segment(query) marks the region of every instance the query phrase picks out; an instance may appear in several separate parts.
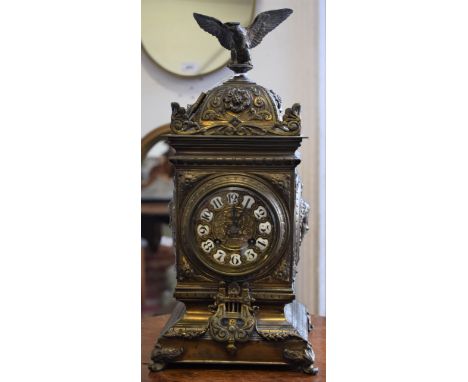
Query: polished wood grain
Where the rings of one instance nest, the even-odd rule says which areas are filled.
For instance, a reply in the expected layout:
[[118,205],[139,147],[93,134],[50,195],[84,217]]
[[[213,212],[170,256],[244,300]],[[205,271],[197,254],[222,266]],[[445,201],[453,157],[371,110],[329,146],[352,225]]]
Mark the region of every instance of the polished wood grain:
[[169,368],[157,373],[150,373],[148,370],[148,365],[150,361],[150,355],[157,337],[163,326],[169,318],[169,314],[164,316],[146,317],[142,319],[142,382],[183,382],[187,381],[196,382],[202,381],[213,382],[226,382],[230,381],[243,382],[249,382],[253,381],[258,382],[271,382],[292,381],[325,382],[326,378],[326,348],[325,344],[326,330],[326,317],[312,316],[312,322],[314,326],[314,330],[309,334],[309,339],[316,354],[316,361],[315,366],[319,368],[319,375],[313,376],[281,368],[276,368],[270,367],[266,368],[226,367],[215,367],[197,366]]

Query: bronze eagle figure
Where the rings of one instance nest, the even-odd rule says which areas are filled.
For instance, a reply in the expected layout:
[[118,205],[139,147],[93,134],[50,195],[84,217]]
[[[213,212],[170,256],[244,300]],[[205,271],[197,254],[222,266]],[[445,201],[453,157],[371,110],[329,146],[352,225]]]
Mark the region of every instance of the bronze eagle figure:
[[218,38],[219,41],[223,47],[231,51],[231,61],[228,66],[237,73],[244,73],[252,68],[251,60],[249,50],[255,47],[261,42],[264,37],[286,19],[293,11],[288,8],[268,11],[258,14],[251,25],[245,28],[241,26],[239,22],[229,22],[223,23],[216,18],[196,13],[193,14],[196,21],[202,29]]

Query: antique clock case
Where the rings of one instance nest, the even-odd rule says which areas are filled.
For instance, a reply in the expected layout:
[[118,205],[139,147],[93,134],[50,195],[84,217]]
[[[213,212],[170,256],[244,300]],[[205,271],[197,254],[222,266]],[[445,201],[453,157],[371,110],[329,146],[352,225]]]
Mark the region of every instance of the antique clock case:
[[252,68],[248,49],[258,45],[262,38],[290,15],[293,10],[283,9],[260,13],[249,28],[240,27],[239,23],[225,23],[208,16],[194,14],[195,19],[204,30],[216,36],[225,48],[231,49],[231,61],[228,66],[235,72],[235,76],[200,96],[195,103],[184,108],[172,102],[171,132],[166,138],[173,151],[170,159],[175,168],[174,193],[170,210],[176,258],[177,282],[175,297],[179,302],[157,341],[151,356],[150,370],[159,371],[169,364],[284,365],[315,375],[314,354],[308,339],[310,325],[307,310],[295,298],[293,286],[298,264],[300,244],[307,229],[308,204],[301,198],[301,184],[296,169],[300,161],[296,153],[302,141],[301,131],[300,104],[295,104],[283,111],[280,97],[273,92],[251,81],[244,73]]
[[[160,370],[168,363],[198,363],[286,365],[314,374],[314,354],[308,341],[309,323],[308,315],[304,306],[295,300],[293,284],[299,258],[299,247],[307,226],[308,205],[301,199],[301,184],[295,168],[301,162],[296,153],[301,143],[299,109],[298,103],[282,114],[279,96],[252,82],[244,75],[237,75],[206,94],[202,94],[195,104],[186,109],[173,102],[171,133],[166,137],[174,152],[170,159],[175,168],[175,189],[171,207],[172,226],[175,244],[177,275],[176,299],[180,301],[158,340],[152,355],[151,370]],[[256,119],[255,113],[264,117]]]

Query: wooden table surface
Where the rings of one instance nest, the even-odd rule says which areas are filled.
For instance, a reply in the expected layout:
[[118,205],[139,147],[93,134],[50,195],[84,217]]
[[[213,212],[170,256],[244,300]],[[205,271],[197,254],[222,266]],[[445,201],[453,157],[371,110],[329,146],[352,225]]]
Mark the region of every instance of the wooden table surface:
[[170,316],[165,314],[164,316],[146,317],[142,319],[142,382],[182,382],[186,381],[197,382],[201,381],[212,382],[226,382],[230,381],[245,382],[253,381],[258,382],[268,381],[269,382],[291,381],[298,382],[306,381],[311,382],[325,382],[326,378],[326,348],[325,344],[326,330],[326,321],[325,317],[313,316],[311,318],[314,329],[309,335],[309,339],[316,355],[315,366],[319,368],[319,373],[315,376],[309,375],[299,372],[276,367],[260,368],[248,368],[239,366],[235,368],[198,366],[187,366],[175,368],[168,368],[156,373],[150,373],[147,366],[150,362],[150,355],[156,340],[162,328]]

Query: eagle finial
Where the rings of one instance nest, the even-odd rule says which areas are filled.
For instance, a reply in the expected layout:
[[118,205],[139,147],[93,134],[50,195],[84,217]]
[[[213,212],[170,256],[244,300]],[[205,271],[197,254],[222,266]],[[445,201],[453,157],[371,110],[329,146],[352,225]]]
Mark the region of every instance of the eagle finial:
[[258,14],[251,25],[246,28],[242,27],[239,22],[229,22],[223,23],[215,18],[196,13],[193,14],[196,21],[202,29],[218,38],[221,45],[225,48],[231,51],[231,60],[228,67],[236,73],[244,73],[253,68],[251,61],[249,50],[258,45],[266,35],[274,29],[290,15],[293,11],[288,8],[268,11]]

